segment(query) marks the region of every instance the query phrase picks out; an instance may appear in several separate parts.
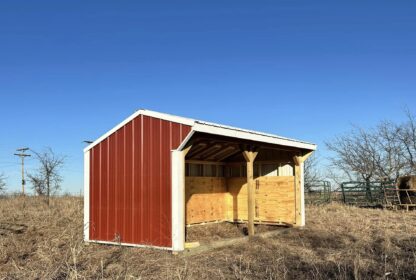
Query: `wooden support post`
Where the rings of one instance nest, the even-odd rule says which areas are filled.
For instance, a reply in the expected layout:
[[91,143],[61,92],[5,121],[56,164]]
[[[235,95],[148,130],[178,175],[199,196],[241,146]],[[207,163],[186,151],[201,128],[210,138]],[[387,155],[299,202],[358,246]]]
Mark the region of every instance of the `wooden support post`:
[[293,159],[295,166],[294,170],[295,172],[295,226],[305,226],[305,217],[304,194],[304,171],[303,169],[305,160],[314,152],[309,152],[302,156],[294,156]]
[[248,203],[248,232],[249,236],[253,236],[255,233],[254,227],[255,205],[255,191],[253,169],[254,171],[254,161],[258,153],[258,152],[251,150],[245,150],[247,151],[243,151],[243,155],[247,163],[247,181]]

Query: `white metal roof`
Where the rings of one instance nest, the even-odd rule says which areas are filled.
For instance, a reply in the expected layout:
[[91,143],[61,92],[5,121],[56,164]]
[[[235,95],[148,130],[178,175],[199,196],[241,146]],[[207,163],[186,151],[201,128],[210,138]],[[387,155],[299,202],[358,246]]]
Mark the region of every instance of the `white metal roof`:
[[[208,122],[173,115],[142,109],[137,111],[112,129],[103,135],[84,149],[84,153],[96,145],[139,115],[143,115],[192,126],[192,132],[200,132],[222,136],[231,137],[247,140],[279,145],[283,146],[294,147],[309,150],[316,150],[317,145],[307,142],[288,138],[266,133],[250,130],[224,125]],[[190,139],[187,138],[183,141],[185,142]]]

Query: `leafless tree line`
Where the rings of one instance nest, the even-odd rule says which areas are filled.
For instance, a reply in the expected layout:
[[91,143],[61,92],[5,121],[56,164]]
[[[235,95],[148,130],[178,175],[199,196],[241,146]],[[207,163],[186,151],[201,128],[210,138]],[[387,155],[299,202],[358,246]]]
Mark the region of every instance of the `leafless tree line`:
[[416,117],[408,111],[406,113],[406,121],[398,124],[390,121],[385,121],[381,122],[375,127],[371,129],[364,129],[360,127],[354,126],[350,132],[344,135],[336,137],[334,140],[326,143],[328,149],[334,153],[334,156],[330,158],[331,165],[334,171],[332,174],[334,178],[338,176],[344,179],[353,180],[362,180],[367,182],[377,180],[381,180],[395,181],[398,177],[406,175],[416,174]]

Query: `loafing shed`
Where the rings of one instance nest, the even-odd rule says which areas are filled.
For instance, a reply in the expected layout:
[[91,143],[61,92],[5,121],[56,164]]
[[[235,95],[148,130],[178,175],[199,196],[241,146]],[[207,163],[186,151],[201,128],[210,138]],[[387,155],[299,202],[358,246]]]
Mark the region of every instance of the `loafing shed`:
[[186,226],[192,224],[223,221],[247,223],[249,236],[255,234],[255,224],[281,224],[293,226],[305,226],[305,218],[303,174],[303,162],[317,148],[314,144],[273,135],[145,110],[139,110],[84,149],[84,241],[111,244],[117,244],[144,247],[152,247],[176,251],[184,251]]

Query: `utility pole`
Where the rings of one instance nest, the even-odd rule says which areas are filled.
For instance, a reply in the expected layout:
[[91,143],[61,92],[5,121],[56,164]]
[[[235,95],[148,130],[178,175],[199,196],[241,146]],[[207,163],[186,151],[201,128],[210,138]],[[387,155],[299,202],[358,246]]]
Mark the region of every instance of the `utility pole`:
[[29,157],[32,155],[28,154],[25,154],[25,151],[29,150],[29,148],[20,148],[15,151],[17,151],[20,153],[16,153],[13,155],[19,156],[21,158],[21,162],[22,178],[22,195],[25,195],[25,187],[24,170],[24,159],[25,157]]

